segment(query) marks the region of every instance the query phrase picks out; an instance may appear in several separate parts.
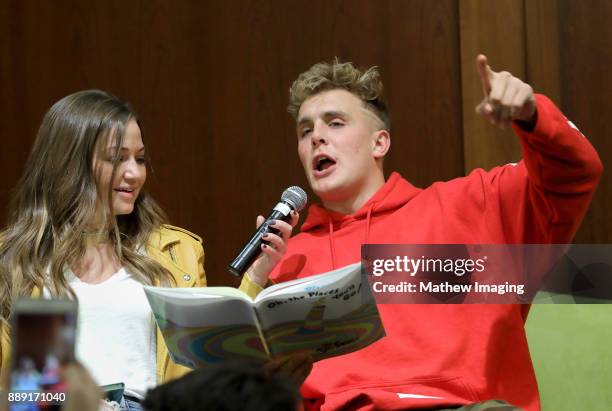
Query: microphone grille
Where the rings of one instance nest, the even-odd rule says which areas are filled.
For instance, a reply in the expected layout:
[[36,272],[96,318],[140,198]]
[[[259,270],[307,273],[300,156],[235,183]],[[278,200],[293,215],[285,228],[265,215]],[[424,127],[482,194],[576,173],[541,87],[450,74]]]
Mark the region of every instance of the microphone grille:
[[292,206],[294,210],[299,212],[303,209],[307,202],[307,194],[303,189],[298,186],[291,186],[282,193],[281,200],[288,203]]

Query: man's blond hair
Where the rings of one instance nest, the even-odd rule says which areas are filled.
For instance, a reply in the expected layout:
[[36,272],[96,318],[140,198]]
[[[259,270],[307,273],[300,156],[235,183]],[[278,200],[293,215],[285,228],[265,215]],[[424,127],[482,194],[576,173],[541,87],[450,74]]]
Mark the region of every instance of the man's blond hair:
[[360,98],[367,109],[374,113],[381,123],[381,129],[390,130],[390,116],[387,107],[382,98],[383,87],[377,67],[373,66],[366,70],[359,69],[349,62],[342,62],[336,57],[332,63],[321,62],[314,65],[306,71],[300,74],[289,89],[289,104],[287,110],[296,120],[300,107],[307,99],[321,92],[334,89],[343,89],[348,91]]

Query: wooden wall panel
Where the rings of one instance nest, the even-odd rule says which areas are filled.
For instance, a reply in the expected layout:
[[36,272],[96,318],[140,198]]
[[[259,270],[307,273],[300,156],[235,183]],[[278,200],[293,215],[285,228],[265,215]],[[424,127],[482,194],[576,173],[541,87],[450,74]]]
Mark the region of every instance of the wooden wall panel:
[[461,97],[461,76],[458,13],[458,7],[455,1],[437,1],[433,2],[417,1],[391,1],[390,25],[394,29],[388,40],[390,44],[387,54],[379,64],[390,68],[385,82],[392,113],[392,148],[385,165],[386,170],[400,170],[404,176],[418,186],[425,187],[438,180],[447,180],[463,174],[463,159]]
[[608,74],[612,71],[612,31],[608,23],[612,18],[612,5],[605,1],[590,1],[580,2],[561,0],[525,0],[527,29],[528,76],[536,91],[543,92],[554,100],[595,146],[604,164],[604,173],[593,202],[576,237],[574,242],[603,243],[612,241],[612,225],[609,210],[612,199],[612,178],[608,167],[612,162],[612,146],[609,142],[607,120],[612,110],[612,82]]
[[612,33],[612,2],[601,0],[578,1],[560,0],[558,4],[560,41],[560,75],[562,99],[562,107],[565,113],[589,139],[598,151],[604,165],[604,173],[590,209],[576,238],[576,242],[601,243],[612,243],[612,216],[610,212],[612,205],[612,142],[610,136],[610,123],[612,116]]
[[525,14],[527,69],[526,78],[536,92],[545,94],[555,102],[559,107],[563,107],[561,95],[561,74],[562,68],[560,64],[560,42],[558,0],[525,0]]
[[338,56],[362,66],[379,65],[393,114],[393,148],[386,162],[386,171],[397,170],[420,186],[462,174],[461,101],[457,0],[427,1],[358,0],[234,1],[95,1],[59,0],[51,2],[6,0],[0,2],[0,105],[0,212],[4,215],[10,188],[16,184],[43,113],[53,102],[67,94],[83,88],[103,88],[131,102],[144,120],[146,145],[151,154],[155,173],[149,178],[149,189],[171,216],[172,221],[204,236],[207,255],[206,266],[211,284],[235,283],[225,271],[225,265],[254,228],[255,214],[268,212],[288,185],[307,185],[297,158],[294,124],[285,111],[288,87],[297,75],[314,63]]
[[483,98],[482,85],[475,69],[475,58],[480,53],[486,54],[490,67],[495,71],[508,71],[520,78],[526,79],[524,9],[522,0],[501,0],[495,1],[463,0],[459,2],[460,26],[461,62],[462,71],[463,127],[465,162],[465,173],[469,172],[475,168],[481,167],[486,169],[520,159],[520,145],[511,130],[502,130],[488,123],[482,116],[475,114],[475,107]]
[[[611,32],[606,23],[612,16],[609,3],[556,0],[482,2],[474,0],[368,0],[220,1],[94,1],[60,0],[52,2],[6,0],[0,1],[0,204],[0,214],[4,216],[10,189],[16,184],[43,113],[57,99],[76,90],[95,87],[107,90],[132,102],[144,121],[146,144],[152,156],[154,171],[148,187],[176,223],[204,236],[210,284],[235,283],[225,272],[225,265],[253,229],[256,213],[267,213],[287,185],[307,185],[297,158],[293,121],[285,112],[288,87],[298,74],[316,62],[338,57],[363,66],[379,65],[392,113],[392,149],[385,163],[386,171],[397,170],[419,186],[455,177],[478,166],[487,168],[519,158],[519,146],[509,131],[499,131],[472,111],[481,98],[481,89],[473,62],[478,51],[487,54],[493,68],[510,70],[553,98],[597,146],[606,166],[611,158],[605,125],[610,109]],[[608,171],[578,239],[582,241],[610,241],[612,231],[607,213],[612,195]]]

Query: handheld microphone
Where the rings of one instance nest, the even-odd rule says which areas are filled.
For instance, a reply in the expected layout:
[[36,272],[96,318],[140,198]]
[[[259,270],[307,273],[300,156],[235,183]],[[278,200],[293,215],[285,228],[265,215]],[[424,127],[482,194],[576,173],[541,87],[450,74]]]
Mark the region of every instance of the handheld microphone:
[[268,232],[278,234],[279,230],[269,227],[270,220],[282,220],[288,222],[290,219],[290,210],[301,211],[307,202],[307,196],[304,190],[297,186],[293,186],[286,189],[282,194],[280,202],[274,208],[263,223],[259,227],[228,266],[229,272],[238,277],[245,273],[246,269],[252,264],[262,251],[261,248],[262,243],[266,243],[262,239],[262,235]]

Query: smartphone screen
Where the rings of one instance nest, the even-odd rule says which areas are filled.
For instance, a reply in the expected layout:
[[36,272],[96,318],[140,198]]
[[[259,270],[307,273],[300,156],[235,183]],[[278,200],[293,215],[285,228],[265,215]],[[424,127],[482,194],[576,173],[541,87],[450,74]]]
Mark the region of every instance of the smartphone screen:
[[76,302],[65,300],[33,299],[19,299],[14,306],[11,328],[11,364],[10,387],[8,394],[8,404],[11,411],[26,410],[30,411],[58,409],[65,400],[66,388],[61,376],[63,366],[74,360],[75,333],[77,309]]

